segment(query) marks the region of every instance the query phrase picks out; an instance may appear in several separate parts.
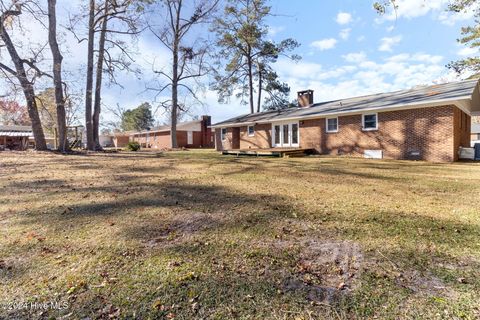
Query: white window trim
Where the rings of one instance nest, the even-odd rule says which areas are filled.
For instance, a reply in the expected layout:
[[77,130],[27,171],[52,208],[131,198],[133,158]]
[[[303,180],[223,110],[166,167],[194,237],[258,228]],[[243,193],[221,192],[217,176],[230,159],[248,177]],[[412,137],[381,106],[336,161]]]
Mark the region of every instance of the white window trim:
[[[226,139],[227,132],[227,128],[222,128],[220,129],[221,141],[225,141]],[[224,135],[223,130],[225,130],[225,134]]]
[[[255,130],[254,125],[250,125],[248,126],[247,127],[247,132],[248,136],[253,137],[251,136],[255,136]],[[250,127],[254,128],[253,129],[253,133],[250,133]]]
[[[281,122],[273,122],[272,125],[272,147],[299,147],[300,145],[300,125],[298,121],[285,121]],[[288,145],[284,146],[283,143],[284,138],[283,137],[283,125],[288,125],[289,127],[289,141]],[[293,137],[291,136],[292,130],[292,124],[296,124],[298,129],[297,134],[297,139],[298,143],[292,143]],[[280,144],[275,144],[275,125],[279,125],[281,126],[280,135]]]
[[[325,120],[326,127],[325,128],[327,133],[337,133],[339,130],[339,122],[338,117],[327,117]],[[335,119],[338,121],[336,121],[337,123],[336,130],[329,130],[328,127],[328,120],[330,120],[331,119]]]
[[[378,130],[378,113],[366,113],[362,114],[362,131],[374,131]],[[369,116],[367,115],[375,115],[376,117],[376,124],[375,128],[365,128],[365,116]]]

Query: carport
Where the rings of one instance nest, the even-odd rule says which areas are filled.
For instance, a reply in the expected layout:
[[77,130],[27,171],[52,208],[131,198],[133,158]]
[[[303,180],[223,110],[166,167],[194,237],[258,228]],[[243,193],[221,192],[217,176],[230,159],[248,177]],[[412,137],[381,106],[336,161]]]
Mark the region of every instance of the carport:
[[22,151],[27,149],[29,144],[29,138],[34,135],[30,126],[0,126],[0,151],[7,150],[18,150]]

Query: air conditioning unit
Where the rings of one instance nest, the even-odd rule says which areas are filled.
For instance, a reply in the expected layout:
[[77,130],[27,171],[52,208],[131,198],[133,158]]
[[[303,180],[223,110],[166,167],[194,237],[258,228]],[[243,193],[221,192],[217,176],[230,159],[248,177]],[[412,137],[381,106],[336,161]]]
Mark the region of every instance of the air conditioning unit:
[[473,148],[468,148],[460,147],[459,152],[459,159],[466,160],[475,160],[475,149]]

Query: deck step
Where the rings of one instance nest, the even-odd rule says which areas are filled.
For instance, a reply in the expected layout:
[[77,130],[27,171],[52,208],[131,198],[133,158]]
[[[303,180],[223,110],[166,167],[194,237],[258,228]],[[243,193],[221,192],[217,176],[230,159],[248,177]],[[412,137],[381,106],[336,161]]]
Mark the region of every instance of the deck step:
[[262,156],[285,157],[302,157],[307,154],[311,153],[312,149],[286,149],[284,150],[271,148],[273,149],[260,149],[230,150],[223,150],[222,153],[224,155],[229,155],[242,156],[240,155],[249,156],[258,156],[256,157]]

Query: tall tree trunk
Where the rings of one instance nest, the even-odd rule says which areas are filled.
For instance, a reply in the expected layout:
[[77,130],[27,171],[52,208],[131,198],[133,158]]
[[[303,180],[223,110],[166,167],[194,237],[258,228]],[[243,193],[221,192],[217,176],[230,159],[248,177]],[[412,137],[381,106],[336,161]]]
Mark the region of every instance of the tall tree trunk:
[[65,110],[65,101],[63,93],[62,74],[62,62],[63,58],[61,54],[57,40],[56,21],[56,0],[48,0],[49,33],[49,43],[53,58],[53,78],[55,90],[55,96],[57,119],[57,126],[59,143],[58,144],[58,150],[65,153],[69,148],[67,141],[66,113]]
[[262,94],[262,84],[263,86],[262,79],[262,73],[261,64],[257,62],[258,71],[258,75],[259,79],[258,80],[258,88],[257,107],[257,112],[258,114],[261,110]]
[[254,100],[253,93],[254,95],[253,84],[253,62],[249,52],[249,56],[247,60],[248,67],[248,71],[249,91],[249,98],[250,110],[251,114],[255,113],[254,104]]
[[96,71],[95,94],[94,102],[93,123],[93,138],[96,150],[101,150],[102,148],[100,144],[99,137],[99,126],[101,107],[101,90],[102,86],[103,66],[105,51],[105,45],[108,20],[109,4],[109,0],[105,0],[104,7],[104,17],[102,23],[101,31],[99,41],[98,57]]
[[95,0],[90,0],[89,5],[89,16],[88,33],[87,74],[86,86],[85,109],[85,122],[86,126],[87,146],[87,150],[95,150],[95,147],[93,135],[92,112],[92,99],[93,81],[94,47],[95,30],[94,29],[95,7]]
[[3,14],[0,19],[0,36],[4,43],[15,66],[15,70],[12,74],[17,78],[21,86],[26,100],[29,117],[32,124],[32,129],[37,150],[47,150],[47,147],[44,134],[39,115],[35,98],[35,92],[32,83],[28,80],[22,59],[20,58],[16,49],[9,35],[4,27],[4,18]]
[[171,123],[171,142],[172,148],[177,148],[178,146],[177,136],[178,104],[178,85],[175,80],[172,84],[172,102]]
[[[178,76],[179,59],[180,23],[180,14],[182,6],[182,1],[180,0],[178,3],[178,8],[176,9],[176,13],[174,30],[174,39],[172,51],[173,55],[172,68],[173,66],[172,75],[172,99],[171,122],[171,142],[172,148],[178,148],[177,134],[178,102],[178,82],[179,74]],[[171,6],[169,10],[172,10]]]
[[178,148],[177,136],[177,132],[176,127],[177,129],[178,107],[178,45],[175,43],[173,53],[173,68],[172,73],[173,77],[172,86],[172,99],[171,122],[171,142],[172,148]]

